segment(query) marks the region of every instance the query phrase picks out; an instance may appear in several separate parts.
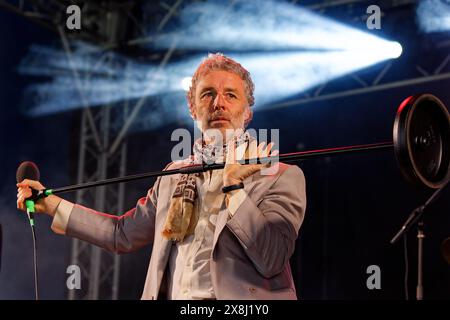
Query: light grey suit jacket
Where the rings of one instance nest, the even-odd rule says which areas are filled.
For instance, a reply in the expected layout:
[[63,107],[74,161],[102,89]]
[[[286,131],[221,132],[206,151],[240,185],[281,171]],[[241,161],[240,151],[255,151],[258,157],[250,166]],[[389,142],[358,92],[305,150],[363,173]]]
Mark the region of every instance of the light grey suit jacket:
[[[230,220],[225,200],[218,215],[214,238],[210,269],[212,282],[217,299],[297,299],[294,283],[289,263],[304,216],[306,206],[305,179],[300,167],[280,163],[278,172],[273,175],[262,175],[258,172],[244,180],[245,189],[247,196]],[[133,209],[120,217],[108,216],[76,204],[70,215],[66,231],[66,235],[81,239],[116,253],[125,253],[134,251],[148,244],[152,244],[152,252],[142,299],[163,299],[163,289],[165,285],[165,275],[173,243],[161,236],[171,198],[180,175],[160,176],[145,198],[141,198]],[[165,169],[174,169],[182,165],[172,163]]]

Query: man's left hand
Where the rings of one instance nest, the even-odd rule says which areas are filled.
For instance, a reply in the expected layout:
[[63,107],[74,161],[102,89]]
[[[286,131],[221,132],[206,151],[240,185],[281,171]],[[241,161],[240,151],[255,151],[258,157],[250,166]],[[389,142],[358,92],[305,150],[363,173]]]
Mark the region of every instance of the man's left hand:
[[248,149],[248,159],[252,159],[268,157],[274,157],[278,154],[278,150],[271,151],[275,143],[270,143],[266,146],[265,142],[260,143],[257,147],[257,141],[255,140],[250,141],[250,145],[248,147],[246,142],[236,148],[234,141],[228,143],[226,161],[223,173],[223,186],[227,186],[241,183],[244,179],[257,172],[257,171],[270,166],[271,162],[259,164],[247,164],[243,165],[237,162],[237,161],[245,159],[246,150]]

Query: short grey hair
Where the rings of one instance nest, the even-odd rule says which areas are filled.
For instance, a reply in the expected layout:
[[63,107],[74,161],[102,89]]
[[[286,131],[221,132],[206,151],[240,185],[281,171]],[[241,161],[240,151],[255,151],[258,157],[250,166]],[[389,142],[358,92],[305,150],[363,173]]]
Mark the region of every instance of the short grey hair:
[[207,58],[204,59],[195,72],[193,76],[191,81],[191,85],[187,94],[188,105],[192,116],[194,106],[195,94],[196,87],[200,78],[205,75],[212,71],[222,70],[234,73],[240,77],[244,82],[245,86],[245,92],[249,107],[254,105],[254,84],[252,80],[249,72],[240,64],[234,60],[226,56],[221,53],[210,53]]

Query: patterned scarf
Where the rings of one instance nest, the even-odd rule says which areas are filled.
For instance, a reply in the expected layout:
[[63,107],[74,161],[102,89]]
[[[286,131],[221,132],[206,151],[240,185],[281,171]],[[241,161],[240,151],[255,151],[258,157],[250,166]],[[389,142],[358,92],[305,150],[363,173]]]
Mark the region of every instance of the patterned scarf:
[[[197,223],[197,219],[194,213],[195,203],[197,196],[196,179],[200,173],[192,174],[181,174],[175,190],[172,196],[170,205],[164,228],[161,234],[167,239],[179,242],[183,241],[185,237],[193,234]],[[225,161],[227,145],[206,145],[201,138],[194,142],[193,151],[194,155],[191,157],[189,165],[203,163],[211,164],[212,163],[222,163]],[[236,141],[236,147],[250,140],[250,134],[245,132],[236,139],[232,139]]]

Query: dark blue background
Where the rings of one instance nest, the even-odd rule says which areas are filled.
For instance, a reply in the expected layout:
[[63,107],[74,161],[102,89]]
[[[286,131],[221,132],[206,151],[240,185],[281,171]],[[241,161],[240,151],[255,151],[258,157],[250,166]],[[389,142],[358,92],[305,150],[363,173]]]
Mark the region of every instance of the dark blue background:
[[[430,193],[415,189],[402,179],[391,151],[376,152],[307,161],[300,164],[306,175],[308,202],[307,214],[301,230],[296,251],[291,261],[299,296],[305,299],[402,299],[404,268],[402,244],[389,245],[389,241],[410,211],[423,202]],[[12,13],[0,9],[0,183],[0,222],[3,227],[3,249],[0,276],[0,299],[34,299],[32,265],[31,236],[26,216],[16,210],[15,170],[22,160],[33,160],[40,166],[43,183],[48,186],[61,186],[74,183],[77,156],[79,117],[79,111],[38,118],[30,118],[20,112],[19,105],[24,87],[30,80],[16,73],[16,67],[32,43],[49,44],[59,41],[56,35]],[[300,146],[307,149],[383,141],[391,139],[392,124],[397,106],[408,95],[423,92],[434,93],[448,104],[450,100],[448,91],[449,80],[425,84],[275,110],[255,112],[252,128],[280,128],[281,153],[295,151]],[[426,218],[425,261],[424,277],[426,298],[448,298],[450,294],[450,269],[439,253],[440,242],[450,235],[450,200],[448,189],[440,201],[429,211]],[[65,272],[70,256],[70,239],[52,234],[50,228],[51,220],[46,216],[38,216],[37,224],[41,285],[41,298],[46,299],[66,299]],[[129,136],[128,174],[161,169],[170,159],[170,134],[173,127],[166,127],[154,132],[135,133]],[[149,257],[149,247],[123,257],[122,264],[120,298],[125,299],[137,299],[141,294]],[[152,184],[152,180],[127,184],[127,207],[131,208]],[[371,291],[366,288],[366,268],[373,264],[380,266],[382,274],[381,289]],[[415,258],[416,244],[414,230],[409,237],[410,269],[410,296],[414,295],[416,277],[415,270]]]

